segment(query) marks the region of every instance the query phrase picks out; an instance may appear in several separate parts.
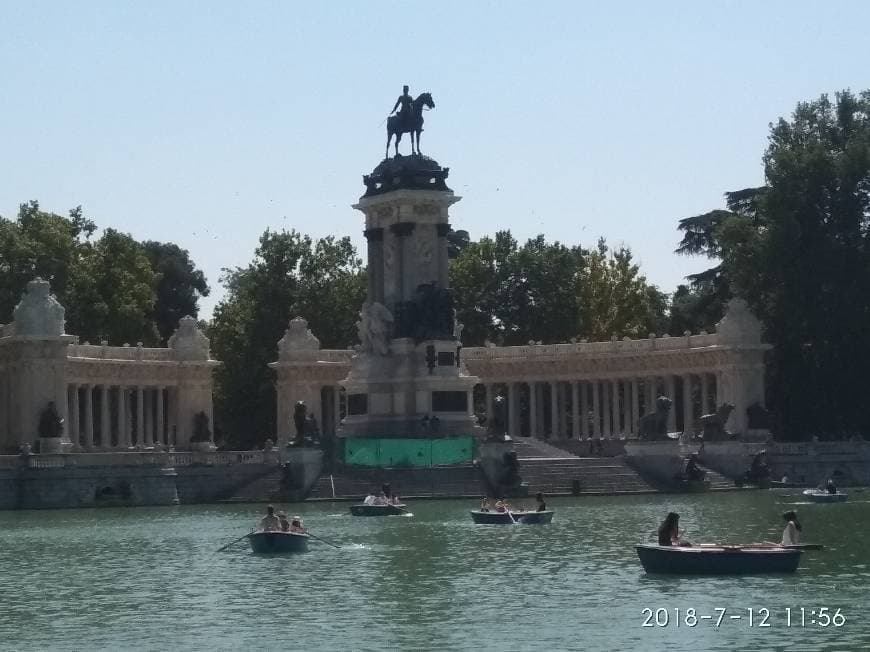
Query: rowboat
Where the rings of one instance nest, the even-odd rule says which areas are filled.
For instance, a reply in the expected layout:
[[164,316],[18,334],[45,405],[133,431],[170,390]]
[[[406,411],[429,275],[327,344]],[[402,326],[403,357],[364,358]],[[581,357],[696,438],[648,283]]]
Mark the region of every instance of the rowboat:
[[307,551],[309,535],[303,533],[268,531],[256,531],[247,535],[251,548],[254,553],[265,554],[273,554],[303,552]]
[[350,506],[351,514],[355,516],[381,516],[400,515],[408,513],[406,505],[402,504],[394,505],[376,505],[356,504]]
[[835,493],[830,493],[824,490],[816,489],[807,489],[801,494],[812,502],[827,503],[833,503],[844,502],[848,499],[848,494],[839,492]]
[[798,549],[790,549],[782,547],[723,546],[675,546],[637,545],[636,550],[644,570],[648,573],[689,574],[709,574],[713,575],[730,574],[792,573],[797,569],[802,551]]
[[527,524],[547,524],[551,522],[554,514],[552,510],[536,512],[537,511],[521,511],[503,512],[491,511],[471,510],[470,513],[475,524],[512,524],[516,523]]

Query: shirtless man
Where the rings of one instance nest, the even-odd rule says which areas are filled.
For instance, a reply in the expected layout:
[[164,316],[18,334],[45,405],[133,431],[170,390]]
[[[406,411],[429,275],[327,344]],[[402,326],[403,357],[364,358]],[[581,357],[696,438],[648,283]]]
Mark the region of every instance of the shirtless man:
[[274,507],[270,504],[267,508],[267,514],[259,521],[259,528],[263,531],[277,531],[281,529],[279,518],[275,514]]

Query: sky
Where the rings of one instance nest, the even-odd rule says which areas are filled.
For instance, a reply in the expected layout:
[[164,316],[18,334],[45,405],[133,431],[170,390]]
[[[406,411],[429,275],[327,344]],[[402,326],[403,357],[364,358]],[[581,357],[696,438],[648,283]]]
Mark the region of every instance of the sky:
[[567,244],[594,245],[599,236],[631,248],[650,282],[671,293],[687,274],[709,267],[705,259],[676,256],[678,219],[722,207],[724,191],[763,184],[762,158],[770,122],[790,115],[797,103],[846,88],[867,89],[869,3],[829,1],[707,2],[397,2],[334,0],[330,2],[109,1],[59,2],[0,0],[0,217],[15,218],[19,204],[36,198],[43,209],[63,214],[77,205],[101,227],[112,227],[142,239],[172,241],[187,249],[212,286],[212,295],[200,303],[202,317],[225,295],[219,281],[222,269],[248,265],[264,229],[295,229],[314,237],[350,235],[364,259],[363,217],[350,207],[363,192],[362,177],[383,159],[386,136],[383,121],[406,82],[414,95],[430,90],[437,106],[426,117],[421,149],[450,169],[448,183],[463,200],[451,208],[451,223],[475,239],[507,227],[521,242],[540,233]]

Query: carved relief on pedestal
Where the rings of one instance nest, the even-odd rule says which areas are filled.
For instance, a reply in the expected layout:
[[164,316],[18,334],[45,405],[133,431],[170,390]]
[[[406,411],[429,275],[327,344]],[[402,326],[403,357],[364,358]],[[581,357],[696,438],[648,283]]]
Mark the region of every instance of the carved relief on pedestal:
[[416,243],[416,256],[418,261],[421,266],[428,266],[432,263],[435,247],[435,242],[431,233],[421,231]]
[[441,210],[437,204],[429,203],[425,203],[423,204],[415,204],[413,207],[413,214],[418,216],[422,216],[439,215]]

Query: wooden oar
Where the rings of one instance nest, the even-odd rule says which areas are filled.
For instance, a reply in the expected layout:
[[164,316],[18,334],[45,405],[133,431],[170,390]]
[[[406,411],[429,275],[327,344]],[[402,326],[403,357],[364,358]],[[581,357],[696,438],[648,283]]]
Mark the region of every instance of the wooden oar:
[[309,532],[306,532],[310,537],[314,539],[322,542],[335,548],[339,549],[342,547],[341,546],[333,543],[317,536]]
[[235,540],[227,544],[216,551],[216,552],[220,552],[228,548],[239,541],[248,536],[248,533],[246,533],[241,536]]
[[505,510],[511,520],[511,521],[513,524],[517,524],[518,522],[513,516],[509,509],[507,509]]

